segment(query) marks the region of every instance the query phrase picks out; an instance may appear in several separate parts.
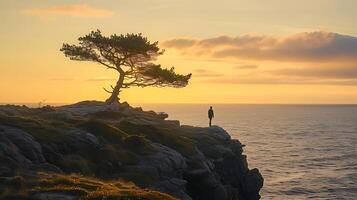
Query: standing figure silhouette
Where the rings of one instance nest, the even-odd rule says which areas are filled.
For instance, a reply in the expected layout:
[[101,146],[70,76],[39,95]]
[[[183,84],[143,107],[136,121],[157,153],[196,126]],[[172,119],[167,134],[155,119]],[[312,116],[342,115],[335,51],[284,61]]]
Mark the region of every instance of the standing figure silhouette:
[[214,119],[214,112],[212,108],[212,106],[210,106],[210,108],[208,111],[209,125],[211,127],[212,123],[211,125],[212,119],[213,117]]

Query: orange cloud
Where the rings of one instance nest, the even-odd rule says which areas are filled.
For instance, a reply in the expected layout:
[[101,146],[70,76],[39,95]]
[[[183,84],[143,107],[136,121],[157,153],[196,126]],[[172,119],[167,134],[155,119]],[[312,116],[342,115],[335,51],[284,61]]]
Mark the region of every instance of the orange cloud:
[[114,14],[112,11],[104,9],[94,8],[88,5],[84,4],[75,4],[71,5],[67,5],[59,6],[44,8],[30,8],[23,10],[23,14],[24,13],[28,15],[41,16],[59,16],[59,15],[63,16],[84,17],[109,17],[113,15]]
[[282,77],[283,76],[288,78],[295,77],[304,77],[308,78],[325,79],[353,79],[357,80],[357,65],[344,66],[338,65],[333,65],[329,66],[313,66],[302,68],[286,68],[266,71],[264,71],[270,74]]
[[203,78],[210,77],[218,77],[223,76],[223,74],[209,71],[204,69],[196,69],[193,74],[194,77],[199,77]]
[[292,61],[299,62],[315,62],[336,60],[339,61],[357,61],[357,37],[328,32],[318,31],[320,32],[307,32],[283,37],[257,36],[247,35],[234,37],[228,36],[223,36],[205,39],[188,39],[180,38],[164,41],[163,47],[175,49],[186,55],[188,55],[215,58],[230,58],[254,60]]
[[259,65],[249,64],[242,64],[244,65],[239,65],[235,66],[235,69],[243,70],[248,69],[258,69],[259,67]]

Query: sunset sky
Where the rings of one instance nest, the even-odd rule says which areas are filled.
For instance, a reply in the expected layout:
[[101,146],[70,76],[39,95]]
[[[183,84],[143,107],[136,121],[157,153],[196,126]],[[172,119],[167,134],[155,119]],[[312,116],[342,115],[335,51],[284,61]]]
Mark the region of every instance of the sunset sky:
[[117,74],[95,63],[72,61],[67,58],[59,51],[63,42],[77,43],[77,38],[86,34],[93,30],[100,29],[104,35],[127,33],[142,33],[152,41],[159,41],[159,46],[167,50],[156,62],[168,67],[174,66],[179,73],[193,73],[190,84],[185,88],[132,88],[121,92],[121,100],[133,103],[237,103],[332,104],[357,103],[357,0],[268,0],[222,0],[218,1],[188,0],[114,0],[102,1],[98,0],[84,1],[25,1],[1,0],[0,5],[0,23],[1,27],[0,42],[0,103],[29,102],[70,103],[88,99],[105,100],[108,95],[102,88],[115,83]]

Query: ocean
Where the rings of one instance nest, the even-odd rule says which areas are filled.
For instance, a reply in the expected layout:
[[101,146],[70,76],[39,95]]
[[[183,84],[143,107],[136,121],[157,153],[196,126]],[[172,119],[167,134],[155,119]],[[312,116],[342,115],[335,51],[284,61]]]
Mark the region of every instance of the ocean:
[[[238,139],[246,145],[244,153],[248,156],[249,168],[258,168],[265,179],[264,186],[261,192],[262,199],[286,199],[293,200],[312,199],[316,200],[335,199],[357,200],[357,106],[353,105],[212,105],[215,112],[214,125],[219,125],[228,131],[232,137]],[[169,119],[181,120],[181,124],[200,126],[208,126],[207,111],[210,105],[196,105],[190,104],[184,105],[162,104],[164,105],[144,104],[142,109],[147,110],[163,111],[169,114]]]

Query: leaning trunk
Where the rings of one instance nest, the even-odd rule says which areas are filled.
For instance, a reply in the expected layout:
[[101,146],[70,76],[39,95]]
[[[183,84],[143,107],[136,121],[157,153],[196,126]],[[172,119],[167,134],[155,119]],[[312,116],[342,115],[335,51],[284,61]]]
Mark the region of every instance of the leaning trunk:
[[110,97],[106,100],[106,103],[109,104],[116,102],[119,102],[120,97],[119,99],[118,95],[119,97],[120,90],[122,87],[124,79],[124,74],[120,74],[119,80],[117,82],[115,87],[114,87]]

